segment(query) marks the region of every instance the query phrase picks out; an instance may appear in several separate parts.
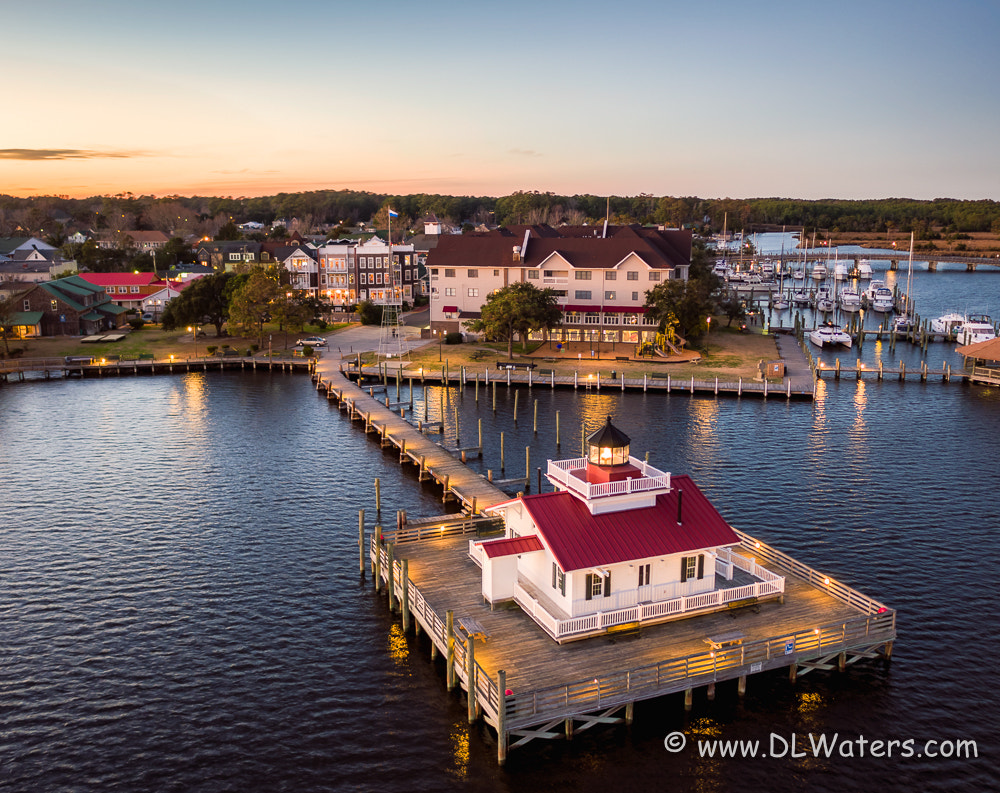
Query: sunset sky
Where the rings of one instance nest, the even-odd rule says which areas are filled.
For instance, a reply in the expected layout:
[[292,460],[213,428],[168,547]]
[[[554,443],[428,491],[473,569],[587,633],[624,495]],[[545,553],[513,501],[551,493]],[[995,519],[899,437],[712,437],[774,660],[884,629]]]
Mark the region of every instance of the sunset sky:
[[154,4],[139,0],[37,0],[4,10],[7,112],[0,133],[0,192],[16,196],[64,194],[76,197],[112,193],[251,196],[314,189],[500,196],[519,190],[622,195],[695,195],[706,197],[870,198],[881,197],[1000,199],[1000,4],[980,0],[828,2],[623,0],[604,2],[550,0],[382,2],[179,0]]

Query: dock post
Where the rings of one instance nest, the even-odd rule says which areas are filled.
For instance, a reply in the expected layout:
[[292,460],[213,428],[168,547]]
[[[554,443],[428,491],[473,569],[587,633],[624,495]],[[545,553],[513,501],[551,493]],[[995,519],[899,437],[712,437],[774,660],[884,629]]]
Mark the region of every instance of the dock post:
[[404,634],[409,633],[410,621],[410,614],[408,590],[408,560],[404,558],[401,562],[402,612],[402,629]]
[[538,494],[542,492],[542,471],[541,467],[536,467],[537,490]]
[[738,695],[742,698],[746,692],[746,688],[747,676],[742,674],[738,679]]
[[901,359],[900,364],[899,377],[900,381],[905,380],[906,369],[905,364]]
[[791,684],[795,684],[797,677],[797,663],[793,662],[789,668],[789,681]]
[[530,493],[530,446],[526,446],[525,451],[525,490]]
[[693,688],[687,688],[684,692],[684,710],[688,712],[692,710],[693,702]]
[[644,373],[643,382],[643,390],[644,394],[647,390],[648,378],[648,373]]
[[406,439],[405,437],[401,439],[400,454],[400,463],[404,463],[406,460]]
[[478,371],[475,374],[475,401],[478,405],[479,399],[479,376]]
[[448,497],[450,486],[450,475],[446,474],[444,478],[443,486],[442,503],[446,503]]
[[839,357],[835,360],[835,379],[840,380],[841,364]]
[[418,477],[418,481],[423,481],[426,476],[426,465],[425,467],[426,455],[421,455],[420,460],[420,468]]
[[501,430],[500,437],[500,451],[501,473],[503,473],[505,469],[504,439],[504,434]]
[[739,377],[738,382],[738,388],[737,395],[741,397],[742,391],[742,377]]
[[575,370],[574,373],[574,390],[577,390],[578,386],[578,374],[579,374],[577,370]]
[[847,663],[847,659],[846,652],[841,652],[838,656],[837,663],[838,671],[842,673],[846,670]]
[[482,439],[482,420],[481,417],[478,421],[478,445],[479,455],[482,459],[483,446]]
[[632,726],[634,719],[634,702],[628,702],[625,706],[625,724],[628,726]]
[[447,644],[446,667],[446,683],[448,692],[454,690],[456,684],[455,663],[455,646],[454,623],[454,615],[453,610],[446,610],[446,634]]
[[945,363],[945,381],[950,383],[951,375],[951,368],[949,363]]
[[396,604],[395,577],[394,543],[386,543],[387,563],[387,572],[388,576],[387,581],[388,597],[388,601],[390,612],[394,612],[398,609]]
[[466,642],[467,679],[468,724],[473,724],[476,720],[476,683],[475,644],[475,640],[473,636],[469,635]]
[[881,359],[880,359],[878,363],[878,379],[880,382],[883,378],[883,363]]
[[713,682],[708,684],[706,693],[708,701],[714,701],[715,697],[716,690],[716,686],[715,682]]
[[572,718],[568,718],[564,720],[564,731],[566,740],[572,740],[574,732],[574,723]]
[[859,357],[856,362],[856,380],[861,380],[862,366],[861,360]]
[[517,420],[519,396],[519,390],[515,392],[515,396],[513,412],[513,421],[516,426]]
[[555,416],[555,427],[556,431],[555,435],[557,450],[560,445],[560,414],[557,409]]
[[538,429],[538,400],[535,398],[533,408],[533,434],[537,435]]
[[376,593],[380,593],[382,581],[381,568],[381,553],[383,544],[382,529],[381,525],[375,525],[376,548],[375,559],[373,562],[374,572],[374,580]]
[[492,398],[492,409],[495,414],[496,412],[496,408],[497,386],[497,382],[495,379],[493,383]]
[[380,478],[375,478],[374,482],[375,490],[375,501],[377,515],[381,513],[381,509]]
[[669,394],[671,391],[671,376],[668,372],[667,383],[667,393]]
[[508,737],[506,727],[506,700],[507,702],[506,675],[505,670],[500,669],[497,673],[498,705],[498,721],[497,726],[498,748],[498,763],[503,766],[506,760],[508,745]]
[[477,496],[473,496],[472,499],[470,511],[470,516],[475,517],[477,513]]
[[365,563],[365,536],[364,515],[364,511],[362,508],[359,512],[359,534],[358,538],[359,546],[359,571],[362,578],[364,577],[366,564]]

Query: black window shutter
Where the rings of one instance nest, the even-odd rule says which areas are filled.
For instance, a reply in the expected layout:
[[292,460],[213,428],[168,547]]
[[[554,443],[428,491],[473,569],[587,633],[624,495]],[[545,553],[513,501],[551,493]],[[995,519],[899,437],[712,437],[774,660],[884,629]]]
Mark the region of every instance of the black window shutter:
[[585,599],[590,601],[592,598],[593,575],[588,573],[586,576]]
[[682,556],[681,561],[681,582],[683,583],[687,581],[687,558]]
[[555,588],[557,587],[557,570],[556,565],[553,561],[552,566],[552,587]]
[[699,554],[698,559],[697,577],[700,581],[704,576],[704,554]]
[[560,571],[559,580],[559,587],[561,595],[565,595],[566,583],[566,578],[565,574]]
[[604,593],[603,591],[604,597],[609,597],[611,593],[611,575],[609,571],[604,579]]

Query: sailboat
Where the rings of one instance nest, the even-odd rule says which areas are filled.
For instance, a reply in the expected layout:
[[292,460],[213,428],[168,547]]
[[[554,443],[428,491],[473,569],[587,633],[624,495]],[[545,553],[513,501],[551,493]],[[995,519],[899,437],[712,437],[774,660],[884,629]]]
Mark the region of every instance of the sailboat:
[[907,332],[913,327],[914,323],[913,301],[911,292],[912,288],[912,270],[914,247],[914,235],[911,230],[911,238],[905,300],[905,308],[904,313],[896,318],[893,323],[894,330],[897,332]]

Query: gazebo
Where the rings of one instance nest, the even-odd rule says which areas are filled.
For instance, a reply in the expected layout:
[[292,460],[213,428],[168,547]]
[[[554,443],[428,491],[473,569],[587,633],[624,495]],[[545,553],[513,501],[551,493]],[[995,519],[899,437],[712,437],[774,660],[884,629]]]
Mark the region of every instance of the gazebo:
[[1000,385],[1000,337],[989,340],[959,347],[955,350],[963,356],[967,370],[971,362],[970,382],[991,385]]

